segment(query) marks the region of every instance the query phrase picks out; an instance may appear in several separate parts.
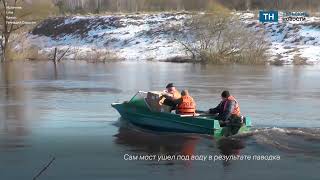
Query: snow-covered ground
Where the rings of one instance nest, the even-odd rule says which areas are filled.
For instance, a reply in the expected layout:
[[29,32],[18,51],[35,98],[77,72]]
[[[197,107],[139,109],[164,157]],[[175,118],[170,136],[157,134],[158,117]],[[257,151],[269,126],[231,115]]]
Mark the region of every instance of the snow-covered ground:
[[[131,60],[166,60],[178,57],[186,57],[186,54],[181,44],[174,39],[174,26],[184,23],[192,15],[185,13],[166,13],[146,14],[124,15],[88,16],[61,17],[44,21],[27,36],[28,45],[40,47],[41,53],[50,54],[55,47],[62,48],[70,47],[78,53],[78,57],[95,51],[99,51],[111,53],[122,59]],[[267,39],[270,43],[270,61],[280,61],[286,64],[291,64],[294,60],[299,59],[309,63],[316,63],[320,62],[320,19],[315,17],[309,17],[306,21],[298,23],[259,23],[256,15],[252,13],[233,13],[237,16],[239,16],[242,21],[247,24],[248,28],[252,28],[257,31],[264,31]],[[73,59],[75,55],[71,53],[67,58]],[[20,48],[18,42],[17,51]]]
[[[185,19],[189,16],[187,13],[161,13],[157,14],[122,15],[98,16],[77,16],[64,18],[64,22],[58,24],[53,28],[56,28],[62,32],[57,35],[47,36],[45,32],[37,31],[28,35],[28,43],[29,43],[35,46],[39,46],[43,53],[48,53],[52,52],[54,47],[66,48],[71,47],[77,50],[79,54],[83,55],[90,52],[92,49],[104,50],[116,55],[119,59],[134,60],[166,60],[177,57],[184,57],[185,53],[182,47],[178,42],[174,40],[173,34],[173,28],[178,24],[183,23]],[[69,28],[73,25],[78,25],[82,23],[88,25],[83,32],[79,33],[75,29],[74,33],[67,33],[63,32],[63,29]],[[49,25],[45,22],[37,28],[41,30],[41,26],[45,26]],[[68,58],[73,58],[72,55]]]
[[279,61],[285,64],[292,64],[296,60],[301,60],[308,64],[316,64],[320,62],[320,17],[307,17],[306,21],[298,22],[276,23],[261,23],[257,20],[252,18],[252,16],[247,15],[251,13],[248,13],[240,15],[242,16],[244,21],[250,28],[254,28],[256,31],[261,30],[265,31],[266,38],[270,43],[270,47],[269,51],[270,57],[269,61]]

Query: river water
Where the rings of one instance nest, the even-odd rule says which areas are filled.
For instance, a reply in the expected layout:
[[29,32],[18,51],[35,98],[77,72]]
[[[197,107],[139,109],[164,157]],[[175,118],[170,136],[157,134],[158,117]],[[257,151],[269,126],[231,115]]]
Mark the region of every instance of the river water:
[[[51,62],[15,62],[0,65],[0,180],[11,180],[32,179],[38,174],[37,179],[56,180],[145,179],[226,179],[289,179],[293,180],[310,179],[318,180],[320,176],[318,172],[320,165],[320,118],[319,113],[320,101],[320,68],[316,66],[220,66],[150,62],[118,62],[102,64],[93,64],[82,62],[73,62],[59,63],[55,69]],[[113,102],[127,100],[139,90],[162,90],[168,82],[174,82],[179,89],[187,88],[196,101],[199,109],[205,110],[216,105],[219,101],[220,92],[227,88],[240,102],[242,113],[251,117],[254,127],[250,133],[227,140],[218,141],[209,136],[189,134],[168,134],[146,131],[127,124],[120,120],[120,115],[109,105]],[[136,155],[201,155],[205,156],[234,155],[265,157],[270,160],[259,160],[255,159],[223,161],[177,160],[126,160],[126,157]],[[47,169],[42,169],[52,161]]]

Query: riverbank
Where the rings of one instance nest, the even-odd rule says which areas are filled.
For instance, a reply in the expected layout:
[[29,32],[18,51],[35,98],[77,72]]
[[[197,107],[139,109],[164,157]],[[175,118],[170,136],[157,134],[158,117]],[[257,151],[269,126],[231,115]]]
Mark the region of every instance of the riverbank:
[[[106,15],[102,15],[57,17],[44,20],[29,33],[18,39],[14,43],[14,51],[19,53],[28,49],[41,58],[52,57],[55,47],[62,52],[68,50],[64,59],[97,61],[120,60],[142,60],[180,62],[193,62],[189,54],[187,54],[183,45],[175,39],[174,35],[177,31],[176,26],[184,24],[195,13],[187,12],[168,12],[166,13],[140,14]],[[262,24],[258,22],[256,13],[240,13],[234,13],[250,30],[257,31],[263,31],[266,39],[269,43],[268,57],[265,63],[278,64],[316,64],[320,62],[320,42],[320,17],[307,17],[306,21],[298,23],[266,23]]]

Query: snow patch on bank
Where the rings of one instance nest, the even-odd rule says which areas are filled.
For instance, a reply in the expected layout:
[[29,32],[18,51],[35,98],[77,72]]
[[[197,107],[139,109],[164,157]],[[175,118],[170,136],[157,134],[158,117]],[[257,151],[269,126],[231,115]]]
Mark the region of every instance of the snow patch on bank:
[[270,49],[268,50],[270,57],[269,61],[279,61],[283,64],[291,64],[298,60],[303,61],[307,64],[318,64],[320,61],[320,17],[307,17],[305,21],[300,22],[274,23],[260,23],[257,19],[253,19],[254,15],[249,16],[247,15],[238,14],[244,21],[248,26],[256,31],[264,31],[267,39],[270,44]]
[[[60,33],[61,36],[46,36],[35,33],[29,35],[29,39],[32,44],[38,46],[42,49],[42,52],[51,52],[55,47],[64,48],[67,46],[71,46],[81,52],[86,52],[89,48],[98,49],[105,49],[117,55],[120,59],[133,60],[166,60],[172,58],[186,56],[181,44],[175,41],[172,35],[172,29],[175,25],[183,23],[190,15],[186,13],[161,13],[157,14],[122,15],[98,16],[82,16],[68,17],[61,23],[54,27],[57,28],[67,28],[75,24],[84,23],[90,24],[86,32],[82,34],[78,34],[76,30],[72,33],[67,34]],[[46,25],[40,25],[39,28],[40,28]],[[96,21],[98,17],[100,21]]]
[[[43,53],[51,54],[55,47],[64,49],[70,47],[82,55],[95,50],[107,51],[112,53],[121,59],[130,60],[166,60],[178,57],[187,57],[182,45],[173,38],[174,26],[182,24],[191,17],[190,13],[184,12],[182,13],[166,13],[146,14],[124,15],[92,16],[78,16],[58,18],[44,22],[37,27],[39,31],[28,35],[28,42],[33,46],[38,46]],[[239,17],[247,26],[255,31],[264,31],[266,38],[270,43],[270,49],[268,50],[270,57],[269,61],[280,61],[285,64],[292,64],[298,58],[303,60],[307,63],[315,64],[320,62],[320,18],[316,17],[308,17],[306,21],[295,23],[263,23],[258,22],[256,14],[248,12],[244,13],[237,12],[233,14]],[[50,29],[44,28],[52,23],[57,23]],[[44,31],[52,31],[52,33],[46,33],[41,31],[42,27]],[[66,58],[75,58],[74,54]],[[67,31],[70,27],[73,31]]]

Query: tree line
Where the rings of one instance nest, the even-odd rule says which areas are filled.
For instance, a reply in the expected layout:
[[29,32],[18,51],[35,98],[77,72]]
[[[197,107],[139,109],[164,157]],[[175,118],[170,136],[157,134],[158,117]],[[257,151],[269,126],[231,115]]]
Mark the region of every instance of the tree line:
[[151,11],[162,11],[181,10],[196,11],[205,10],[213,4],[219,3],[229,9],[236,10],[251,10],[268,9],[291,10],[301,10],[320,11],[320,0],[54,0],[54,2],[59,8],[63,12],[87,13],[88,12],[94,13],[98,13],[102,11],[117,12],[128,12]]

